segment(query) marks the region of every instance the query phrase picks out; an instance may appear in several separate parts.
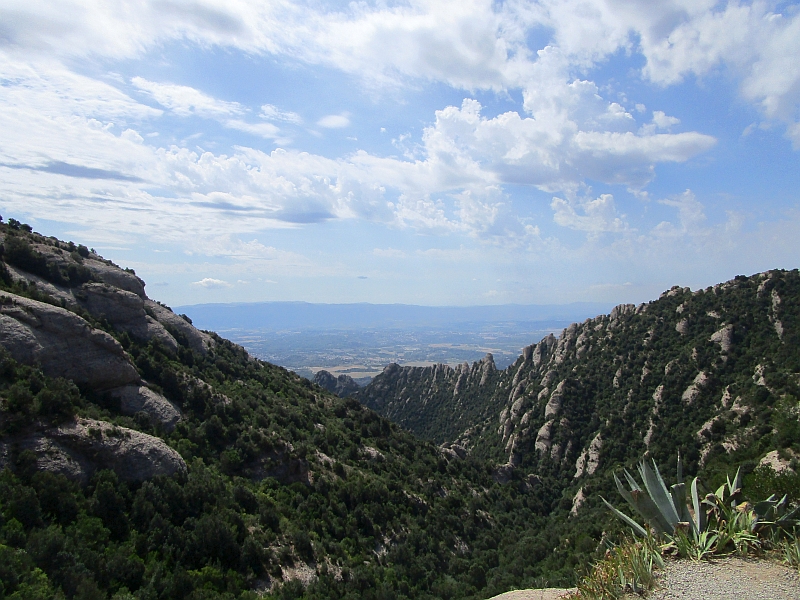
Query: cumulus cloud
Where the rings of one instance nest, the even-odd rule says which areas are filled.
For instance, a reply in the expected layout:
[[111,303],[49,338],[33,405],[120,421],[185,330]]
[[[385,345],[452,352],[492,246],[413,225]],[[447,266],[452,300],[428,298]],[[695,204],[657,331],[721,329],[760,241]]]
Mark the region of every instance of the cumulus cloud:
[[[588,179],[639,190],[652,181],[658,163],[687,161],[714,146],[715,138],[697,131],[679,131],[680,120],[658,110],[643,124],[645,107],[614,100],[585,73],[617,51],[640,52],[646,61],[643,76],[661,85],[671,85],[689,74],[703,75],[724,64],[740,77],[742,96],[759,106],[767,117],[786,121],[788,137],[800,148],[800,124],[794,122],[799,93],[800,67],[795,64],[798,14],[771,15],[762,4],[664,2],[655,7],[641,0],[619,4],[591,0],[492,3],[487,0],[452,3],[410,2],[401,6],[353,4],[339,10],[281,1],[257,6],[233,3],[151,3],[125,12],[128,2],[62,2],[45,18],[32,4],[12,1],[0,9],[0,66],[5,84],[0,102],[0,161],[5,174],[1,188],[9,205],[66,219],[81,213],[97,231],[131,221],[158,236],[174,239],[182,235],[171,223],[182,222],[200,240],[196,252],[213,252],[207,240],[237,232],[245,234],[269,227],[293,227],[334,219],[361,219],[431,232],[465,233],[479,239],[536,243],[540,234],[537,226],[518,217],[505,201],[504,185],[528,185],[558,195],[550,202],[556,224],[585,232],[624,231],[629,227],[609,193],[590,200],[577,200]],[[473,98],[437,111],[418,144],[400,139],[406,160],[360,152],[335,158],[280,149],[268,153],[242,145],[217,152],[160,144],[149,128],[163,114],[211,119],[228,128],[269,139],[283,140],[278,123],[301,124],[300,115],[265,103],[257,113],[237,102],[222,100],[191,87],[134,77],[130,96],[111,84],[77,74],[44,56],[92,57],[100,47],[106,59],[135,57],[169,40],[286,56],[309,63],[331,65],[381,84],[397,85],[410,80],[434,80],[469,89],[521,90],[523,108],[487,118]],[[531,30],[546,30],[549,43],[539,50],[526,46]],[[319,127],[348,127],[348,113],[320,118]],[[678,207],[682,222],[691,223],[691,205],[685,198]],[[18,49],[30,50],[30,62],[19,62]]]
[[[137,57],[165,42],[180,40],[200,45],[240,49],[244,52],[287,56],[310,63],[328,65],[379,83],[396,84],[407,78],[440,81],[463,89],[536,90],[537,66],[546,47],[559,48],[574,69],[589,69],[619,51],[641,53],[645,60],[643,75],[657,84],[672,85],[690,74],[703,76],[723,65],[739,78],[742,97],[760,107],[767,117],[784,121],[792,137],[800,95],[800,63],[794,59],[800,52],[800,12],[788,8],[781,12],[772,2],[703,1],[667,0],[655,4],[647,0],[611,3],[604,0],[546,0],[498,3],[487,0],[436,2],[416,0],[400,5],[352,3],[344,7],[281,0],[257,4],[220,2],[148,3],[65,0],[43,12],[35,3],[8,0],[0,13],[0,39],[3,45],[34,54],[56,53],[74,57],[96,56],[100,47],[104,57],[118,59]],[[546,32],[544,48],[528,47],[531,31]]]
[[673,134],[635,133],[631,131],[598,131],[591,125],[608,111],[592,98],[582,107],[583,115],[559,111],[547,118],[522,116],[516,112],[508,112],[491,119],[481,117],[481,106],[476,100],[466,99],[460,108],[450,107],[436,112],[436,123],[424,132],[425,147],[430,160],[449,165],[465,182],[480,174],[497,182],[534,185],[548,191],[571,189],[586,177],[609,183],[619,183],[637,187],[644,186],[652,178],[655,164],[662,162],[683,162],[713,146],[716,141],[713,137],[696,132]]
[[[633,186],[647,184],[658,161],[683,161],[713,145],[713,138],[697,133],[633,134],[630,116],[612,103],[600,101],[592,84],[566,85],[571,90],[579,88],[575,110],[558,110],[552,119],[509,112],[490,119],[482,116],[482,106],[473,99],[437,112],[435,122],[425,130],[415,157],[404,160],[359,152],[336,159],[285,149],[267,152],[239,145],[226,154],[182,147],[153,145],[158,139],[132,127],[116,127],[112,113],[145,123],[161,116],[159,111],[138,103],[111,86],[41,66],[23,72],[18,68],[0,103],[0,162],[17,166],[1,185],[8,203],[67,221],[79,213],[90,228],[116,230],[131,217],[155,238],[199,240],[197,252],[211,252],[209,237],[340,219],[363,219],[431,232],[468,234],[482,240],[515,245],[537,243],[539,232],[535,224],[522,221],[505,202],[504,184],[525,184],[552,191],[577,188],[585,177]],[[281,134],[270,122],[247,123],[243,106],[218,100],[188,87],[140,81],[137,89],[147,89],[166,110],[218,120],[225,126],[272,139]],[[56,90],[64,80],[70,80],[73,93],[60,97]],[[90,174],[103,185],[79,181],[73,175]],[[72,172],[50,168],[54,164],[72,165]],[[35,178],[19,166],[41,170]]]
[[[694,193],[690,190],[687,190],[681,194],[667,199],[659,200],[659,203],[676,208],[678,212],[678,216],[681,228],[684,233],[693,233],[701,230],[706,221],[706,217],[703,205],[697,200]],[[666,223],[661,225],[662,227],[671,227],[671,225]]]
[[198,286],[208,289],[219,289],[232,287],[233,285],[223,280],[206,277],[192,284]]
[[653,124],[658,128],[667,130],[671,128],[671,127],[680,123],[680,119],[666,115],[663,111],[653,111]]

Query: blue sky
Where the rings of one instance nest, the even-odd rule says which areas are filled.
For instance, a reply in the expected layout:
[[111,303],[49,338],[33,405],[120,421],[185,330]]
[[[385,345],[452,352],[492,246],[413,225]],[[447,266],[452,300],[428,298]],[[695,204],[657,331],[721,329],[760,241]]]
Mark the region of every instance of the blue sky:
[[5,0],[0,8],[0,213],[31,223],[37,231],[83,243],[146,279],[149,296],[174,305],[212,302],[289,300],[443,305],[647,301],[674,284],[696,288],[771,268],[797,268],[800,260],[800,15],[797,2],[756,2],[601,0],[382,2],[113,1],[47,2]]

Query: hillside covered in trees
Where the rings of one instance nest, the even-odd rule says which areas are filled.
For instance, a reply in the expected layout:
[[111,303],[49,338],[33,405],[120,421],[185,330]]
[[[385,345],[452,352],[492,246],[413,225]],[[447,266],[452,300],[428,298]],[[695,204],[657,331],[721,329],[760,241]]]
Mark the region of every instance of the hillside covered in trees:
[[[507,371],[497,371],[489,359],[451,374],[442,366],[430,380],[393,366],[370,388],[375,409],[382,410],[401,399],[429,416],[425,441],[352,399],[341,399],[293,373],[250,357],[245,350],[212,333],[196,330],[189,319],[146,297],[144,282],[83,246],[40,235],[11,218],[0,230],[0,598],[204,599],[209,598],[485,598],[513,588],[569,584],[620,527],[595,496],[612,492],[611,469],[637,459],[653,422],[648,448],[659,461],[669,462],[677,450],[692,451],[688,471],[743,458],[752,470],[768,451],[780,448],[785,459],[797,440],[797,273],[772,273],[729,283],[720,292],[675,290],[645,309],[623,307],[528,349]],[[444,418],[454,397],[473,422],[453,429]],[[757,469],[746,481],[756,489],[775,477]],[[404,390],[392,384],[395,371],[405,373]],[[671,313],[683,314],[686,324],[677,329]]]
[[0,224],[0,480],[0,596],[19,598],[253,598],[264,595],[284,598],[482,598],[516,587],[571,581],[574,568],[588,561],[603,530],[596,525],[575,544],[562,542],[569,526],[560,490],[527,484],[502,485],[496,481],[493,463],[477,458],[455,456],[406,432],[353,400],[344,400],[279,367],[253,359],[243,349],[211,333],[197,331],[186,318],[147,298],[142,280],[86,248],[39,235],[24,223]]

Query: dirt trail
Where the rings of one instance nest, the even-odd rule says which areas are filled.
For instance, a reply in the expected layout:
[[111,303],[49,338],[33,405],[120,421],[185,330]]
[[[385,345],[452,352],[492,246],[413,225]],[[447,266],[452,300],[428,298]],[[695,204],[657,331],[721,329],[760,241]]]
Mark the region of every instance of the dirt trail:
[[[773,561],[752,559],[727,558],[706,562],[684,560],[668,562],[665,569],[659,573],[659,585],[647,596],[649,600],[800,600],[800,574],[797,570]],[[489,600],[559,600],[573,590],[549,588],[510,591]],[[632,599],[640,596],[626,596]]]
[[735,558],[729,558],[711,562],[677,561],[668,563],[661,577],[660,587],[649,595],[650,600],[723,600],[736,599],[769,600],[800,600],[800,573],[796,570],[772,561]]

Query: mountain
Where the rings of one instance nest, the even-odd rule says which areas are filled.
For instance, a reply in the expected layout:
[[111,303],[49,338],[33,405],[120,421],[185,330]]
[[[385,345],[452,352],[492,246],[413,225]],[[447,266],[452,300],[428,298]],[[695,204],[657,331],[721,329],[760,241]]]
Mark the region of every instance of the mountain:
[[[392,364],[355,398],[340,398],[296,374],[251,357],[245,350],[148,297],[142,280],[83,246],[41,235],[11,218],[0,232],[0,598],[210,599],[485,598],[515,588],[570,584],[622,530],[598,498],[614,498],[613,470],[634,464],[646,450],[662,466],[674,465],[678,449],[687,458],[686,472],[718,486],[728,464],[743,463],[746,489],[761,491],[778,482],[794,502],[800,500],[797,476],[777,476],[756,466],[767,461],[787,472],[798,467],[794,452],[800,450],[798,326],[799,273],[774,271],[694,292],[676,287],[648,305],[620,307],[528,347],[510,368],[498,370],[491,356],[459,367],[403,368]],[[418,432],[412,435],[376,410]]]
[[0,586],[0,596],[31,598],[390,598],[484,598],[513,588],[574,581],[576,567],[589,563],[608,520],[584,514],[568,522],[561,489],[517,477],[509,486],[496,483],[494,463],[419,439],[351,399],[341,399],[289,371],[250,357],[245,350],[211,332],[197,330],[188,318],[148,298],[142,280],[83,246],[41,235],[11,218],[0,226]]
[[365,405],[424,438],[461,447],[477,456],[506,464],[508,469],[572,479],[578,484],[595,473],[634,461],[646,452],[664,462],[673,462],[680,451],[690,471],[756,461],[772,450],[800,450],[800,386],[800,275],[795,271],[768,271],[699,290],[675,287],[647,304],[617,306],[611,313],[568,326],[558,338],[552,335],[525,349],[516,362],[503,371],[495,370],[491,355],[471,365],[416,368],[390,365],[356,396]]
[[359,386],[353,378],[343,373],[337,377],[325,370],[320,370],[315,375],[313,379],[313,383],[340,397],[344,398],[350,396],[359,390]]

